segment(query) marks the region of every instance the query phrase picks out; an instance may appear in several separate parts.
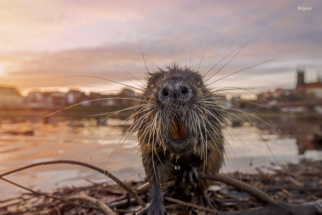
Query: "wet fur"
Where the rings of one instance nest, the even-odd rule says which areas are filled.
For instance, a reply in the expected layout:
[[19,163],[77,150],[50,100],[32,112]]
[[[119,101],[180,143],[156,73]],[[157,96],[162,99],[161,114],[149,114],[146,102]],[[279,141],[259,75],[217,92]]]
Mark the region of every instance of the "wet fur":
[[[165,70],[159,69],[159,71],[149,74],[148,82],[145,91],[140,95],[138,104],[141,106],[135,110],[134,115],[133,131],[135,132],[139,141],[139,145],[147,178],[151,186],[151,205],[139,214],[161,214],[165,212],[163,205],[163,198],[158,184],[169,180],[182,178],[185,171],[189,171],[190,166],[195,167],[197,172],[205,172],[211,174],[218,172],[223,162],[224,144],[224,138],[222,132],[223,127],[226,122],[220,105],[217,105],[215,100],[216,96],[211,91],[204,83],[201,75],[187,67],[183,68],[173,65]],[[166,102],[161,102],[161,96],[162,87],[168,84],[184,84],[190,93],[188,99],[167,100]],[[171,133],[171,123],[174,118],[184,125],[186,132],[186,138],[177,141],[173,139]],[[206,189],[207,185],[201,181],[197,183],[197,188],[201,193]],[[180,171],[175,170],[175,165],[180,166]]]

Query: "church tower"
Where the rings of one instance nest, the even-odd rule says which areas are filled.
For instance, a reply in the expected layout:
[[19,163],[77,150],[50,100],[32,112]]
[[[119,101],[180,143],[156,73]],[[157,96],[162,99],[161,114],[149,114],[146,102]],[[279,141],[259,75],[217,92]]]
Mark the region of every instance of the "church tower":
[[304,87],[305,83],[304,74],[304,69],[297,69],[297,83],[296,88],[300,88]]

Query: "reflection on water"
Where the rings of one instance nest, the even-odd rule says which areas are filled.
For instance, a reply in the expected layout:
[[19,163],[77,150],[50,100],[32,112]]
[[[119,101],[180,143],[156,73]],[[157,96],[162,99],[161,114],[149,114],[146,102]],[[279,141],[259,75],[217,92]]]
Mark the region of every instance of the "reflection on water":
[[[135,138],[126,132],[131,123],[114,119],[110,119],[102,124],[93,119],[85,120],[70,120],[46,122],[36,120],[24,122],[15,122],[2,120],[0,126],[0,173],[36,162],[63,159],[71,159],[89,163],[107,169],[123,180],[145,177]],[[267,124],[258,120],[253,122],[258,126],[252,127],[250,122],[227,127],[225,131],[225,137],[227,141],[226,152],[226,162],[222,172],[229,172],[237,170],[252,172],[256,167],[267,166],[268,162],[276,163],[273,154],[279,163],[290,162],[295,162],[301,157],[318,159],[322,157],[320,151],[322,143],[312,141],[316,135],[320,134],[321,124],[308,121],[285,117],[268,118],[267,120],[272,126],[281,129],[282,133],[277,133]],[[13,174],[7,177],[15,182],[44,191],[48,191],[56,186],[71,185],[83,185],[88,183],[85,179],[97,182],[106,181],[106,177],[87,168],[63,164],[37,167]],[[21,190],[2,181],[0,185],[1,192],[0,199],[10,197]],[[116,146],[119,146],[108,163],[106,163]]]

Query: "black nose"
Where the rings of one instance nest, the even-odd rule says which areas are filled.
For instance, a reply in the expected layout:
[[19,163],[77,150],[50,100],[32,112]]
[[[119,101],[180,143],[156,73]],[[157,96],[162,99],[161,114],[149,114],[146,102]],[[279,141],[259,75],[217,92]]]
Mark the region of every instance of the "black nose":
[[161,87],[160,94],[161,100],[164,101],[170,98],[175,99],[181,100],[185,100],[189,99],[190,95],[190,91],[188,87],[184,85],[167,85],[162,88]]

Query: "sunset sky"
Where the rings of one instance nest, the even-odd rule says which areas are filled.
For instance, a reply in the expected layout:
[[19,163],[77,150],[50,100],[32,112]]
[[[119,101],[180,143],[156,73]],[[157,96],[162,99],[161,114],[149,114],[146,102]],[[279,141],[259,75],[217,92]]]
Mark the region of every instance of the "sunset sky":
[[[0,85],[12,85],[18,87],[24,95],[33,90],[66,90],[76,88],[87,92],[92,91],[119,90],[124,86],[93,78],[77,77],[60,78],[65,76],[78,75],[88,75],[111,79],[135,86],[122,68],[124,68],[138,79],[144,79],[145,68],[140,49],[139,37],[149,71],[155,71],[158,67],[163,68],[174,62],[182,66],[191,64],[192,69],[197,69],[208,41],[204,57],[199,71],[204,74],[217,62],[236,48],[252,40],[257,39],[243,48],[234,60],[218,74],[213,77],[213,81],[233,72],[292,51],[296,51],[278,59],[231,76],[215,83],[212,87],[241,87],[262,90],[277,88],[294,88],[297,66],[306,67],[306,81],[315,81],[318,74],[322,72],[322,1],[254,1],[212,1],[159,1],[53,0],[0,0]],[[297,7],[306,7],[311,9],[304,11]],[[228,59],[215,68],[220,68]]]

